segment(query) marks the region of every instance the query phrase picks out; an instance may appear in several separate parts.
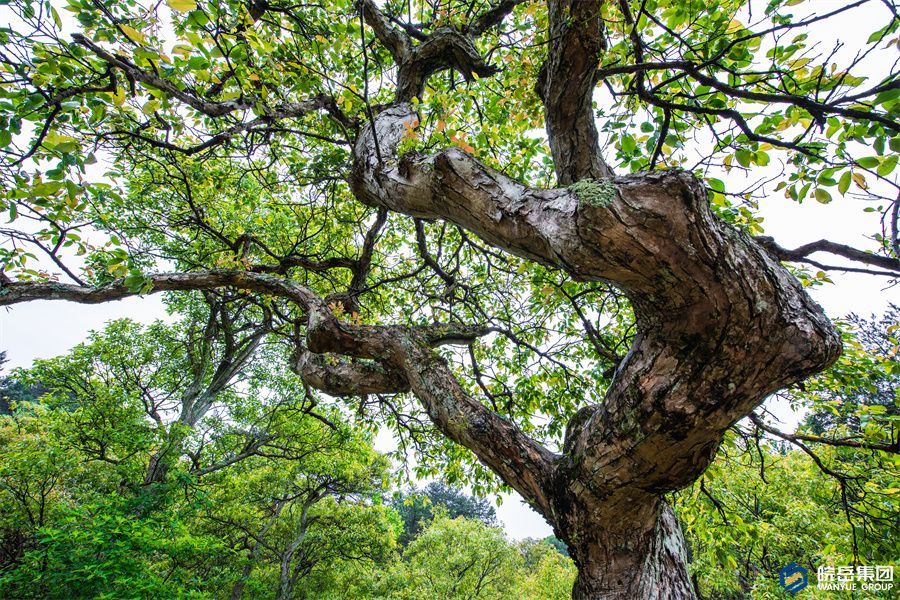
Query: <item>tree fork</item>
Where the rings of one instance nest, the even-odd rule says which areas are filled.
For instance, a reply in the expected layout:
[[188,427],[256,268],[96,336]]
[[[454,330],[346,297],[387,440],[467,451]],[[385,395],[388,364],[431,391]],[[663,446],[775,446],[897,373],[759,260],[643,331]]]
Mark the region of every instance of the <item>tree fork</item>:
[[[401,137],[417,118],[412,106],[401,103],[384,111],[362,130],[354,151],[353,191],[362,202],[416,217],[443,219],[467,229],[501,250],[563,270],[576,279],[610,282],[626,292],[636,311],[638,334],[633,347],[616,372],[603,404],[582,409],[568,428],[565,455],[551,460],[554,485],[547,489],[544,473],[536,473],[525,491],[540,487],[540,493],[523,494],[571,547],[580,570],[576,598],[692,598],[683,552],[684,541],[661,496],[691,484],[711,462],[727,428],[758,406],[767,395],[829,366],[841,352],[840,338],[830,321],[774,256],[745,233],[728,226],[710,212],[706,189],[690,174],[678,171],[644,173],[560,189],[530,189],[454,147],[430,156],[395,154]],[[521,492],[522,471],[497,467],[496,438],[475,439],[476,429],[465,439],[450,434]],[[637,538],[611,534],[610,523],[629,522],[628,531],[643,531]],[[415,384],[412,388],[426,406],[442,398],[425,400]],[[374,151],[375,135],[381,146],[380,157]]]

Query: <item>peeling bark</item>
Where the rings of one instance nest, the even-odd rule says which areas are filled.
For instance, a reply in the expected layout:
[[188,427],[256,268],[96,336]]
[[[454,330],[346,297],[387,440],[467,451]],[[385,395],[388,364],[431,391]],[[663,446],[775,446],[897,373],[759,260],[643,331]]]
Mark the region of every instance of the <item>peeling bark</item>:
[[353,396],[366,394],[391,393],[400,393],[409,391],[409,384],[402,375],[394,370],[390,370],[379,364],[360,363],[348,363],[344,361],[336,361],[330,364],[324,356],[304,351],[299,356],[295,370],[308,384],[333,396]]

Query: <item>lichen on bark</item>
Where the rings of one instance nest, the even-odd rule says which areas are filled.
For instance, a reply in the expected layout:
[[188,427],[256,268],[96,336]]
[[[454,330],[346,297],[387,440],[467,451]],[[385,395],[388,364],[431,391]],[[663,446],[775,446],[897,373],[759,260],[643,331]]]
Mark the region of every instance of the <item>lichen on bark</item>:
[[607,180],[601,181],[590,179],[582,179],[570,185],[568,189],[576,195],[581,203],[597,208],[606,208],[612,204],[616,197],[616,187],[612,182]]

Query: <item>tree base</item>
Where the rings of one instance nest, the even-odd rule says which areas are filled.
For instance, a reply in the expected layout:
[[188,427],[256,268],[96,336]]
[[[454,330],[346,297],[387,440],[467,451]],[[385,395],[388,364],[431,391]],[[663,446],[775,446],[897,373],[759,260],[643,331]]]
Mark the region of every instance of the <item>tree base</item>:
[[607,536],[592,536],[584,543],[592,547],[573,548],[579,570],[572,596],[574,600],[692,600],[696,598],[687,568],[687,546],[680,526],[672,509],[661,501],[654,523],[641,534],[642,528],[637,525],[630,531],[638,535],[624,537],[614,534]]

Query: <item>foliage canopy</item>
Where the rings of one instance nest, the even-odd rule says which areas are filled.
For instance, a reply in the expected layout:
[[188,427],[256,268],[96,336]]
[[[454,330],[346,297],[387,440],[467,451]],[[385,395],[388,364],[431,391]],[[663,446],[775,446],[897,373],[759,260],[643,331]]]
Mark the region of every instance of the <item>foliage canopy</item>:
[[[368,446],[375,431],[386,426],[398,442],[393,459],[414,458],[411,474],[469,486],[478,494],[513,488],[552,522],[579,567],[575,596],[587,597],[614,584],[683,598],[692,587],[748,588],[753,569],[771,570],[765,554],[736,559],[731,552],[750,536],[786,553],[787,543],[753,523],[781,511],[743,510],[769,493],[737,485],[753,454],[775,453],[775,468],[819,478],[805,458],[760,440],[776,439],[797,447],[837,488],[808,486],[810,513],[834,521],[824,504],[837,500],[849,522],[852,545],[797,558],[875,560],[896,546],[897,468],[896,313],[877,326],[850,320],[843,339],[805,290],[829,283],[831,270],[900,276],[900,82],[897,71],[900,21],[896,1],[706,0],[337,0],[299,5],[280,1],[20,0],[0,3],[10,25],[0,28],[0,206],[9,216],[0,248],[0,304],[51,298],[93,303],[164,291],[175,325],[116,323],[64,357],[40,362],[20,378],[42,401],[12,416],[60,446],[50,462],[96,489],[40,530],[45,553],[17,576],[52,560],[82,560],[53,541],[77,539],[88,521],[100,536],[79,546],[89,555],[135,511],[166,517],[136,524],[124,555],[183,551],[197,557],[224,544],[277,564],[280,595],[288,598],[301,578],[372,538],[364,559],[381,562],[394,550],[396,513],[367,498],[387,485],[387,466]],[[876,213],[869,249],[819,239],[790,250],[764,234],[760,204],[813,200]],[[178,510],[159,514],[169,485],[203,488],[202,480],[220,483],[195,501],[220,503],[236,538],[215,533],[183,549],[160,539],[182,539]],[[403,550],[409,573],[434,569],[432,547],[477,528],[482,550],[510,573],[522,559],[496,532],[440,515]],[[671,503],[684,512],[690,538],[743,578],[691,584]],[[754,409],[778,390],[814,414],[799,432],[784,432]],[[606,540],[624,539],[634,530],[632,565],[618,575],[598,558]],[[162,585],[139,564],[115,558],[97,577]],[[823,33],[859,17],[869,29],[843,46]],[[108,498],[117,481],[149,490],[119,503]],[[709,507],[735,526],[733,538],[715,538]],[[9,423],[12,447],[25,454],[57,448],[38,448]],[[415,594],[446,594],[448,586],[479,586],[459,579]],[[739,507],[729,514],[715,494],[720,484]],[[314,542],[325,558],[307,562],[303,541]],[[69,449],[103,468],[83,473]],[[344,538],[327,527],[343,520],[357,524]],[[10,459],[10,471],[48,466]],[[673,557],[644,560],[660,543]],[[34,521],[30,491],[19,507]],[[801,484],[772,475],[778,490]],[[271,548],[248,540],[264,529]],[[816,251],[853,263],[825,263]],[[555,557],[540,569],[565,571]]]

